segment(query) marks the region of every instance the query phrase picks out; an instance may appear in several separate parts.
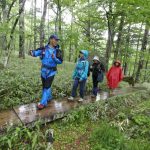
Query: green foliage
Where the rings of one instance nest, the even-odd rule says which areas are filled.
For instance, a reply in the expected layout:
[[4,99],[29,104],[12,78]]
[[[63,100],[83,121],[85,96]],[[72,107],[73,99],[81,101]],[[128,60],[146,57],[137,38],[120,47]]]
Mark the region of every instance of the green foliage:
[[9,128],[7,129],[7,133],[4,135],[0,135],[0,145],[1,149],[16,149],[20,150],[25,149],[30,149],[34,150],[39,149],[46,149],[48,145],[47,146],[46,136],[44,132],[40,129],[42,127],[40,122],[37,122],[35,125],[34,131],[32,128],[28,128],[24,126],[22,126],[14,128]]
[[98,150],[102,149],[107,150],[121,150],[125,149],[125,140],[121,133],[116,128],[111,126],[107,123],[101,123],[97,129],[94,129],[93,133],[92,133],[90,141],[92,149],[94,150]]
[[119,131],[116,127],[112,126],[105,122],[101,122],[98,127],[94,129],[90,138],[90,142],[91,144],[92,150],[148,150],[150,145],[148,141],[143,141],[138,139],[136,140],[132,139],[128,140],[124,134]]
[[140,82],[148,82],[149,84],[150,80],[150,69],[142,69],[140,75]]

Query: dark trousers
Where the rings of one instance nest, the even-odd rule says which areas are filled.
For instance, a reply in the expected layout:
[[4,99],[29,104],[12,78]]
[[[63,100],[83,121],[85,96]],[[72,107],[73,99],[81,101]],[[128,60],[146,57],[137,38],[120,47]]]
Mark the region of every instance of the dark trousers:
[[92,90],[93,95],[97,96],[98,89],[98,85],[97,76],[92,76],[93,86],[93,92]]
[[41,76],[42,84],[43,90],[44,88],[49,89],[50,88],[54,79],[54,76],[51,76],[47,78],[46,79],[42,77]]
[[76,92],[79,84],[80,88],[80,97],[83,98],[84,98],[85,87],[86,81],[87,80],[84,80],[80,82],[79,83],[79,79],[75,79],[74,82],[72,90],[72,97],[75,97],[76,96]]

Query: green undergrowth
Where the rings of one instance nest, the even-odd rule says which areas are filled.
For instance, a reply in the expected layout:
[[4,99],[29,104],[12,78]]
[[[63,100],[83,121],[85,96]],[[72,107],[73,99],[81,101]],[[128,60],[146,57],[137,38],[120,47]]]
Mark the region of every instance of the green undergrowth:
[[45,125],[41,125],[41,123],[36,123],[35,128],[18,127],[15,129],[12,128],[8,129],[6,135],[0,136],[0,147],[4,149],[6,148],[11,149],[35,149],[39,149],[43,150],[47,148],[46,136],[45,134],[47,130],[52,129],[54,130],[54,136],[55,140],[53,145],[53,149],[58,150],[114,150],[150,150],[150,132],[150,119],[149,121],[150,113],[150,92],[142,90],[144,91],[140,91],[122,96],[114,97],[108,99],[107,103],[104,101],[100,101],[80,107],[76,109],[71,112],[64,118],[53,123]]
[[[7,69],[0,70],[1,75],[0,76],[0,110],[9,108],[13,106],[18,105],[34,102],[38,102],[41,97],[41,90],[42,88],[40,76],[40,68],[41,66],[40,61],[38,58],[26,57],[26,59],[21,59],[14,57],[12,57],[9,65]],[[58,69],[58,73],[55,78],[54,82],[52,86],[52,90],[54,98],[64,97],[70,95],[72,86],[72,74],[75,64],[70,62],[65,62],[61,65],[59,65]],[[86,91],[91,91],[92,87],[91,77],[89,77],[87,85]],[[107,89],[106,85],[106,81],[103,81],[105,82],[101,84],[101,89],[106,90]],[[122,82],[120,87],[124,87],[127,86],[127,83]]]

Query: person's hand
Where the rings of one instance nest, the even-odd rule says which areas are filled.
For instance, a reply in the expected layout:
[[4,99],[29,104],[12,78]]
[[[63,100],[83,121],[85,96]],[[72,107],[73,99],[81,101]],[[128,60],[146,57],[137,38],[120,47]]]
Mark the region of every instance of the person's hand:
[[33,56],[32,50],[29,50],[28,54],[32,56]]
[[80,82],[84,81],[80,79],[79,82]]
[[89,79],[87,79],[86,83],[90,82],[89,81]]
[[51,55],[54,60],[55,56],[55,55],[53,54]]

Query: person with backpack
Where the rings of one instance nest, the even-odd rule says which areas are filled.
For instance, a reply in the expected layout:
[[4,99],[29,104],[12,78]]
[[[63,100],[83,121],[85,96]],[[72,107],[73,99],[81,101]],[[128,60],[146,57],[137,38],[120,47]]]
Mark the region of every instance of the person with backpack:
[[42,92],[42,97],[40,102],[37,107],[39,108],[37,109],[42,109],[47,106],[49,100],[50,101],[52,99],[51,88],[52,83],[57,72],[57,64],[62,64],[63,61],[61,49],[60,51],[58,43],[59,39],[56,35],[51,35],[50,37],[47,45],[43,47],[41,47],[35,50],[30,50],[30,55],[34,57],[38,57],[39,56],[41,60],[42,65],[41,66],[41,77],[43,89]]
[[92,95],[93,93],[92,97],[96,97],[99,89],[98,88],[98,83],[103,81],[104,77],[104,74],[105,70],[104,66],[100,61],[98,56],[94,56],[93,60],[93,64],[91,65],[90,70],[92,73],[92,78],[93,86]]
[[86,50],[81,50],[79,56],[79,58],[76,64],[76,66],[73,73],[73,77],[72,77],[74,81],[72,90],[71,97],[70,97],[67,99],[73,101],[76,96],[76,92],[79,84],[80,88],[80,99],[77,101],[82,102],[84,100],[84,96],[86,81],[88,77],[89,64],[88,59],[88,51]]
[[121,65],[121,62],[119,60],[115,60],[117,61],[114,61],[113,66],[111,67],[107,73],[106,78],[107,76],[107,83],[110,90],[110,93],[112,93],[114,89],[116,89],[118,86],[120,81],[121,82],[123,78],[123,73]]

